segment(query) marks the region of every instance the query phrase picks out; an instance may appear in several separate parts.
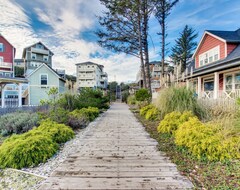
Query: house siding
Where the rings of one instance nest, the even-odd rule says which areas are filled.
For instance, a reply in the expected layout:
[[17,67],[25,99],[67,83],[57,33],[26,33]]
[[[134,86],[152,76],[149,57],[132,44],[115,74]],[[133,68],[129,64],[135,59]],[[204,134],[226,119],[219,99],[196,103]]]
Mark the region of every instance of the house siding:
[[234,44],[228,43],[227,46],[227,55],[229,55],[237,46],[238,45]]
[[[59,78],[48,68],[46,66],[42,66],[39,70],[35,71],[29,78],[29,82],[30,94],[30,105],[39,105],[41,99],[42,100],[48,100],[49,98],[47,94],[50,88],[55,87],[59,88],[59,92],[62,93],[63,93],[65,88],[61,88],[62,85],[65,86],[61,83],[65,83],[63,81],[59,82]],[[42,88],[44,87],[40,85],[40,74],[47,74],[48,76],[48,84],[46,88]]]
[[199,55],[215,47],[220,46],[220,59],[224,59],[226,57],[225,52],[225,42],[224,42],[213,37],[207,34],[206,34],[198,51],[196,54],[195,58],[196,68],[200,67],[199,66]]
[[[14,48],[4,37],[0,36],[0,44],[1,42],[4,46],[4,51],[2,52],[0,52],[0,57],[3,57],[4,61],[4,62],[11,63],[12,63],[13,66],[13,60],[15,55],[14,54]],[[0,66],[0,70],[2,70],[11,71],[12,69],[1,68]]]

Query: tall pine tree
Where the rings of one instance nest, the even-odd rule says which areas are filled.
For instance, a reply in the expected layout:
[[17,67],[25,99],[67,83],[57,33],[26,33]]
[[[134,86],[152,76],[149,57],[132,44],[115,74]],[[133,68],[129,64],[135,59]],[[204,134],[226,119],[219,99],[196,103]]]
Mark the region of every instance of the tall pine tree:
[[184,31],[180,32],[180,37],[175,40],[175,45],[172,49],[171,58],[175,63],[180,64],[181,62],[181,72],[184,72],[186,68],[188,59],[190,59],[192,56],[193,50],[196,48],[197,44],[195,40],[197,38],[198,34],[193,28],[186,25],[183,30]]

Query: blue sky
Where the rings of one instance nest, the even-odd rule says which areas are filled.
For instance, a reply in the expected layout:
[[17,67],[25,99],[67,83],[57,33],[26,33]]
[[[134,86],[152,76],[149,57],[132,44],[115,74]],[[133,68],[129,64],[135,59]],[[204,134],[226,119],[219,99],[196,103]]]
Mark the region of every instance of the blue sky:
[[[117,81],[134,81],[139,67],[139,61],[137,58],[123,54],[114,54],[98,46],[96,37],[94,31],[99,27],[95,15],[102,15],[103,8],[98,0],[0,0],[0,31],[17,49],[17,58],[21,57],[23,48],[36,42],[41,41],[54,52],[53,63],[53,67],[66,69],[68,74],[74,74],[76,69],[75,64],[80,62],[91,61],[104,65],[107,72],[108,72],[110,81],[116,77]],[[208,29],[215,30],[235,30],[240,28],[240,4],[239,0],[180,0],[176,7],[173,8],[172,13],[168,19],[168,36],[167,41],[170,49],[183,27],[187,24],[194,28],[199,34],[197,41],[199,41],[204,31]],[[159,54],[160,48],[160,38],[157,34],[161,28],[153,16],[150,21],[150,34],[152,41],[150,39],[150,60],[160,60]]]

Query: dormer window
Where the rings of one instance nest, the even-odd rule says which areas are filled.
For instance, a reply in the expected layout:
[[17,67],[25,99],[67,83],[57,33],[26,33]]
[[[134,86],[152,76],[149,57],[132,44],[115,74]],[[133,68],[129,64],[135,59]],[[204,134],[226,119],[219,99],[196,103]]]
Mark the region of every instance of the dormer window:
[[199,65],[200,67],[208,64],[219,60],[220,48],[219,46],[216,47],[211,49],[206,52],[203,53],[199,55]]
[[4,51],[4,47],[3,43],[0,43],[0,52],[3,52]]

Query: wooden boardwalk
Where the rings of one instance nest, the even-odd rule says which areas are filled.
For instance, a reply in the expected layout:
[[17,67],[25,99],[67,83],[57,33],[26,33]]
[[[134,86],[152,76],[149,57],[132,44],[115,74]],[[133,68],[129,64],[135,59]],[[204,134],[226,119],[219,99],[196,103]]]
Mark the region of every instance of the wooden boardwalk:
[[128,106],[120,103],[115,103],[97,123],[96,127],[86,133],[82,140],[80,149],[66,159],[52,174],[39,189],[63,189],[86,190],[107,190],[111,189],[134,190],[180,189],[192,189],[192,184],[185,177],[181,176],[177,170],[175,165],[168,160],[164,153],[160,152],[156,149],[157,142],[149,137],[143,126],[138,122],[132,113],[128,110]]

